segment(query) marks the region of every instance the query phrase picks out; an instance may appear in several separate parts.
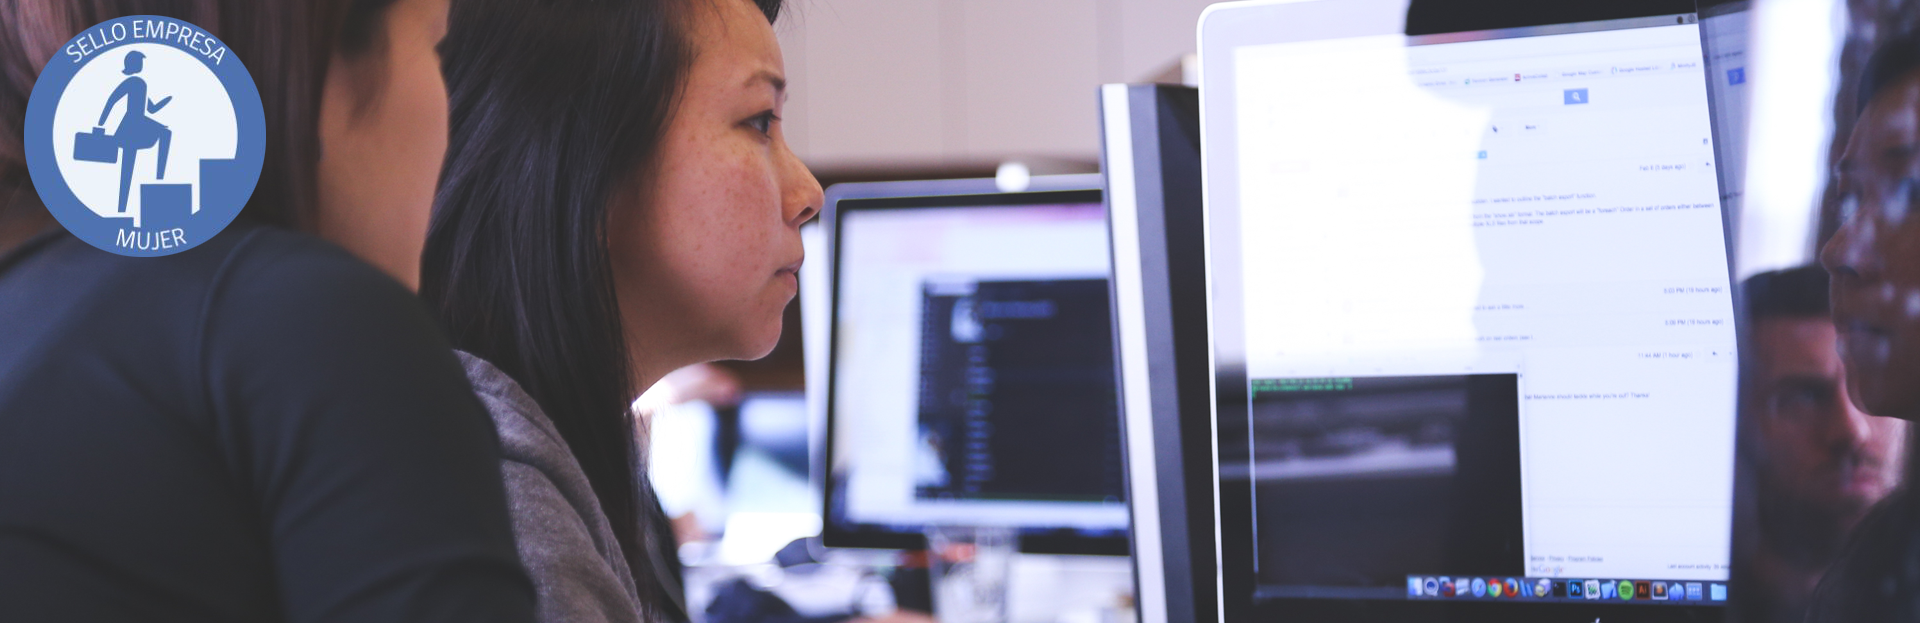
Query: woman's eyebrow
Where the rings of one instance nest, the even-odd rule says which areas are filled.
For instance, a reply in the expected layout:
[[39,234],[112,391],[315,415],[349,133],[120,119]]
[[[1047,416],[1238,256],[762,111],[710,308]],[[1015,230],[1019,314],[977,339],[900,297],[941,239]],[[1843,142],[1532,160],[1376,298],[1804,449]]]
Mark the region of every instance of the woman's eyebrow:
[[781,96],[785,95],[787,83],[783,76],[770,70],[759,70],[747,79],[746,86],[750,87],[757,83],[763,82],[771,86],[775,91],[777,96]]

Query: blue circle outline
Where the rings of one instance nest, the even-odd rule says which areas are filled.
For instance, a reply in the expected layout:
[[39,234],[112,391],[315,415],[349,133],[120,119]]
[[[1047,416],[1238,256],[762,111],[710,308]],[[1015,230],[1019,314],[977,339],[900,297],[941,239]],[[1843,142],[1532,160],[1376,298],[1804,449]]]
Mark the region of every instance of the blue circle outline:
[[[172,17],[149,15],[134,15],[107,20],[84,29],[58,48],[37,79],[30,97],[22,133],[30,177],[47,210],[73,235],[102,250],[129,257],[159,257],[186,251],[213,238],[238,216],[256,189],[264,160],[266,131],[263,106],[256,85],[244,63],[230,46],[199,25]],[[121,225],[92,211],[75,195],[59,170],[54,151],[53,119],[62,95],[79,69],[104,57],[111,50],[134,43],[160,44],[178,49],[195,58],[216,75],[226,89],[235,115],[237,138],[234,160],[243,166],[246,187],[238,206],[210,205],[205,201],[205,180],[201,180],[201,205],[184,244],[165,249],[140,250],[117,246],[115,238]],[[126,24],[130,33],[134,21],[172,22],[188,26],[205,35],[211,45],[227,49],[219,63],[169,37],[137,39],[129,36],[94,49],[77,62],[67,61],[65,50],[93,33],[111,29],[114,24]]]

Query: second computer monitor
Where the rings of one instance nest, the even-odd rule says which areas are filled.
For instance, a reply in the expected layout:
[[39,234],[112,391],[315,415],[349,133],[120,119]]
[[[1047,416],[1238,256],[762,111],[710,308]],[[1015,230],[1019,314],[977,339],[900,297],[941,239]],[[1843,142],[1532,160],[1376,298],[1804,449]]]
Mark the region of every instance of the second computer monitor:
[[825,544],[835,547],[919,548],[928,525],[1006,526],[1021,529],[1024,550],[1068,553],[1124,554],[1127,513],[1115,388],[1106,221],[1097,175],[1038,179],[1027,192],[998,192],[992,180],[842,185],[829,191],[833,291],[825,493]]

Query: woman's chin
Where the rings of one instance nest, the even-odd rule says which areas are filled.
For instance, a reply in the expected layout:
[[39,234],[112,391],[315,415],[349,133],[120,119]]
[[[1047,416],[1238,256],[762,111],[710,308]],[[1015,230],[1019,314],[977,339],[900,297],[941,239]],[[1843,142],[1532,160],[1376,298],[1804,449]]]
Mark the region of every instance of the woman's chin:
[[750,335],[742,336],[734,355],[727,358],[739,360],[756,360],[761,359],[771,354],[778,344],[781,333],[781,323],[776,319],[770,329],[763,327],[755,331]]

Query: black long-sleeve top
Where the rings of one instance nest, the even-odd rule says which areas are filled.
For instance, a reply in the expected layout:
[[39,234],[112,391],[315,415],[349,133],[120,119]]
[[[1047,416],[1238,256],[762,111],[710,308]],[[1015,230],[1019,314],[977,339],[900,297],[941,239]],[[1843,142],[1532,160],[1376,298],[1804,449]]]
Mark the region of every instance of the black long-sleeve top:
[[62,232],[39,237],[0,258],[0,621],[513,621],[532,621],[533,592],[517,559],[501,480],[498,441],[459,364],[414,295],[384,275],[330,245],[297,233],[238,224],[197,248],[158,259],[110,255]]

